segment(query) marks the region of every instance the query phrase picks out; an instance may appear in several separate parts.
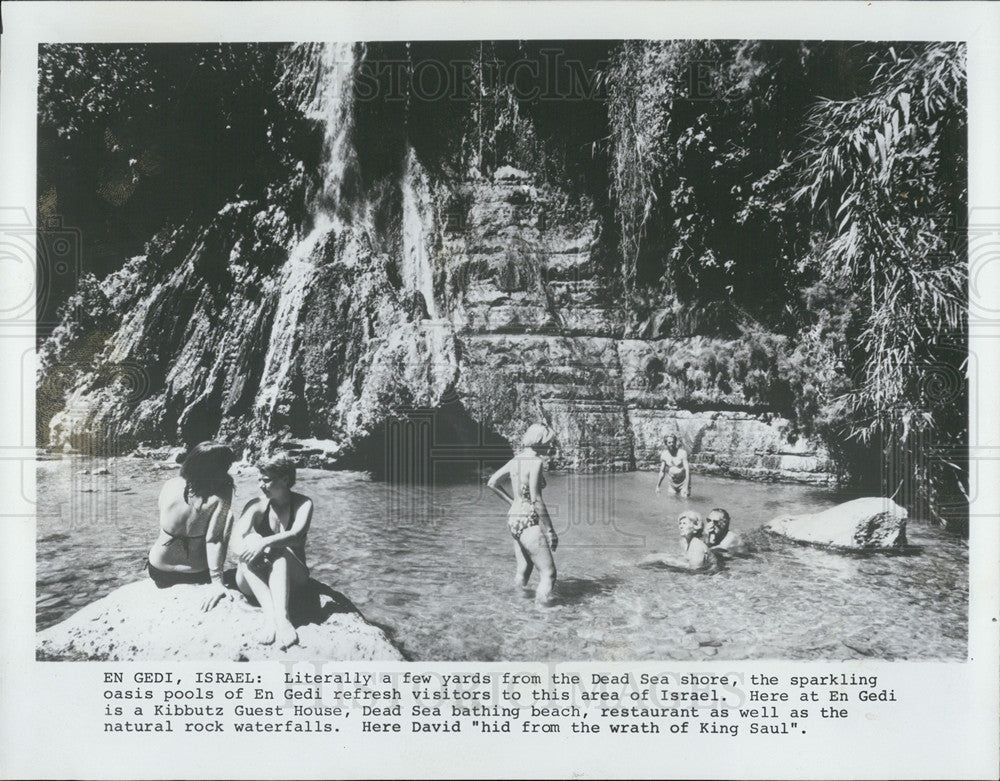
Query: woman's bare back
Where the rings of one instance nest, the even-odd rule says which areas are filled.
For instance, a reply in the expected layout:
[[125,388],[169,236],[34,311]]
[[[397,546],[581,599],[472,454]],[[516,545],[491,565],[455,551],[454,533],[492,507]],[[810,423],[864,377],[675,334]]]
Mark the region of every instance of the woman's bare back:
[[192,496],[186,499],[184,495],[185,481],[181,478],[174,478],[165,483],[159,497],[160,533],[150,552],[149,560],[156,568],[168,570],[175,569],[193,571],[207,570],[208,565],[205,545],[211,521],[220,511],[225,514],[229,511],[228,503],[223,497],[213,496],[206,498]]

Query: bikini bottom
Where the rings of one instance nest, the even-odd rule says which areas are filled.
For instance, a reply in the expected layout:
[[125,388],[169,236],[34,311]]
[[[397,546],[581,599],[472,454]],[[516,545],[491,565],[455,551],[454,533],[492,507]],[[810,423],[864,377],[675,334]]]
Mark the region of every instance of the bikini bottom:
[[509,530],[513,538],[517,540],[526,529],[539,525],[539,517],[537,511],[533,509],[528,513],[520,513],[515,515],[509,516],[507,521]]
[[209,584],[212,582],[209,571],[193,572],[166,571],[157,568],[147,561],[146,566],[151,578],[158,588],[166,588],[174,585],[183,584]]

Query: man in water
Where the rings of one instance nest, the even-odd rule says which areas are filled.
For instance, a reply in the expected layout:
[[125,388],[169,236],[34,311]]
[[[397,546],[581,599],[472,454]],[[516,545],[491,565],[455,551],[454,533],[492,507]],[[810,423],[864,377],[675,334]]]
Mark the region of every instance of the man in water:
[[730,517],[727,511],[721,508],[714,508],[709,513],[704,522],[704,538],[709,547],[714,551],[728,553],[742,553],[746,551],[746,544],[738,533],[730,530]]
[[669,474],[670,480],[668,486],[675,496],[688,497],[690,493],[690,470],[687,451],[679,443],[675,434],[669,434],[666,439],[666,448],[660,454],[660,461],[659,478],[655,489],[658,494],[665,477]]

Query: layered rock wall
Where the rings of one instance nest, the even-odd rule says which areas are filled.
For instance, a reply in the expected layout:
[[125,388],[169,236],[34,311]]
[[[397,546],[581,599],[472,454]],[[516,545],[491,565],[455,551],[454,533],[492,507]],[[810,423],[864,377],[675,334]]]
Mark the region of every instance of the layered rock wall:
[[[141,442],[174,443],[220,435],[253,451],[284,446],[318,457],[314,462],[334,466],[386,421],[417,409],[431,412],[447,398],[456,399],[469,418],[514,444],[529,422],[547,421],[559,435],[558,467],[582,470],[654,468],[666,433],[678,433],[699,469],[755,477],[825,482],[832,477],[828,457],[760,402],[748,375],[743,385],[703,369],[705,355],[724,355],[733,343],[704,337],[626,338],[626,320],[594,258],[600,232],[590,206],[511,168],[490,179],[431,183],[412,154],[406,166],[412,211],[397,254],[376,251],[371,226],[319,220],[307,231],[294,229],[282,213],[249,203],[234,204],[197,237],[177,268],[165,271],[128,309],[89,365],[79,367],[63,409],[51,419],[50,443],[78,447],[88,437],[114,435],[110,449],[128,450]],[[107,368],[138,366],[142,388],[131,387]],[[247,240],[245,234],[269,236],[269,249]],[[111,295],[121,281],[113,274],[101,286]],[[263,250],[280,261],[261,265]]]
[[755,378],[749,374],[744,385],[692,376],[698,355],[724,353],[732,342],[698,337],[643,339],[626,338],[626,318],[614,304],[613,282],[602,275],[593,258],[599,242],[597,225],[584,204],[572,204],[551,188],[531,186],[518,172],[500,172],[494,181],[463,184],[462,191],[472,205],[457,231],[444,230],[439,254],[450,281],[462,275],[464,289],[447,303],[459,351],[459,389],[468,407],[513,441],[531,421],[543,419],[555,428],[560,442],[559,465],[571,469],[623,469],[656,467],[666,434],[677,433],[702,471],[722,472],[746,477],[826,482],[832,480],[832,465],[823,449],[797,435],[790,423],[762,404],[751,387]]
[[[393,422],[418,417],[447,439],[446,458],[458,458],[471,444],[484,462],[507,456],[529,423],[547,421],[559,436],[556,466],[570,469],[621,470],[654,465],[665,433],[678,433],[702,468],[748,475],[822,480],[830,476],[826,458],[775,418],[766,401],[770,370],[735,342],[657,333],[658,339],[627,338],[628,322],[612,274],[595,262],[601,242],[598,215],[590,201],[505,164],[486,177],[476,169],[457,176],[439,164],[432,176],[412,147],[403,146],[398,167],[365,181],[357,148],[359,115],[352,88],[364,52],[349,44],[292,46],[278,86],[291,113],[315,125],[317,149],[283,171],[255,198],[229,202],[208,224],[184,226],[151,242],[148,252],[101,281],[88,281],[40,352],[39,407],[49,446],[116,453],[151,445],[178,445],[218,437],[244,448],[247,455],[284,448],[312,465],[379,467],[396,457],[387,451]],[[411,463],[434,457],[432,443],[405,456]]]

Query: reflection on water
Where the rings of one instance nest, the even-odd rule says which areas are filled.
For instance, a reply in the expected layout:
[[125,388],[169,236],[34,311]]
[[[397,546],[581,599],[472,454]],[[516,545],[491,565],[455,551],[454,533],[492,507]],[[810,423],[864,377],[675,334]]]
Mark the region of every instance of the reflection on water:
[[[403,488],[373,481],[361,473],[302,470],[297,489],[313,497],[316,507],[308,553],[314,576],[348,595],[369,619],[389,628],[409,658],[427,660],[840,659],[854,657],[956,659],[965,657],[968,591],[967,544],[923,523],[910,523],[908,555],[845,555],[789,543],[753,530],[774,515],[816,511],[853,496],[799,485],[764,484],[698,476],[689,501],[654,493],[654,473],[551,476],[545,494],[561,542],[557,554],[559,606],[540,609],[513,587],[514,557],[502,502],[478,484],[445,485],[433,490]],[[176,473],[137,459],[112,460],[108,476],[85,473],[88,462],[75,458],[38,463],[37,627],[49,626],[120,585],[142,577],[141,565],[157,529],[156,496],[163,480]],[[704,512],[718,505],[730,510],[734,527],[756,547],[751,555],[730,559],[719,573],[707,577],[636,565],[653,551],[677,552],[676,516],[687,505]],[[255,472],[236,476],[239,507],[256,492]]]

